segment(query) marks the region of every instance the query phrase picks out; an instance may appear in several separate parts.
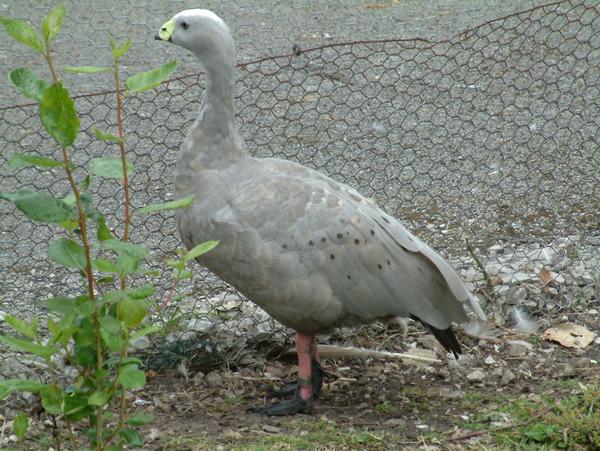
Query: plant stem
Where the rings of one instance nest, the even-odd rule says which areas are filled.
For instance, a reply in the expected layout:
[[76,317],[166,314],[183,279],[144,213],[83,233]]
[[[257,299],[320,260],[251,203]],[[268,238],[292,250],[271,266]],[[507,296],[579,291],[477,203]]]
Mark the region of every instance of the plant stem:
[[[120,82],[120,68],[118,59],[115,59],[114,70],[114,75],[116,95],[116,108],[118,135],[120,139],[119,144],[123,175],[124,205],[124,226],[123,241],[127,242],[129,238],[129,228],[131,220],[130,207],[129,184],[127,169],[126,158],[125,143],[124,139],[125,135],[122,118],[122,100]],[[120,278],[120,283],[121,289],[124,289],[126,284],[126,277],[123,273]]]
[[[68,180],[74,195],[78,212],[78,221],[81,233],[81,240],[83,245],[86,262],[87,287],[90,300],[95,306],[94,310],[93,319],[95,332],[97,367],[98,375],[103,366],[103,360],[99,321],[98,316],[98,309],[95,300],[94,286],[95,282],[92,268],[91,247],[88,239],[86,218],[83,204],[81,198],[81,193],[73,176],[72,166],[65,146],[61,145],[62,155]],[[102,407],[99,407],[97,413],[96,430],[97,449],[102,449],[103,421],[103,412]],[[54,67],[49,46],[44,53],[54,84],[60,81]],[[101,380],[97,380],[98,386],[100,381]]]

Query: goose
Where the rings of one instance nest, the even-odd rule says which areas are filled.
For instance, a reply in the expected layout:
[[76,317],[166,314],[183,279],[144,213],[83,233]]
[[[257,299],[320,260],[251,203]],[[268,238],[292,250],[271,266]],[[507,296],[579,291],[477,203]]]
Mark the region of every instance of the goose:
[[457,356],[462,350],[453,330],[453,323],[466,323],[469,310],[483,320],[485,316],[477,301],[448,263],[430,247],[412,234],[396,219],[351,187],[295,162],[273,158],[255,158],[249,155],[236,125],[234,103],[235,47],[233,35],[227,24],[213,12],[205,9],[188,9],[177,14],[161,26],[156,38],[186,49],[196,56],[206,71],[205,90],[198,115],[179,150],[176,163],[175,190],[178,197],[195,195],[194,203],[175,213],[181,240],[188,249],[208,240],[219,240],[217,247],[198,258],[198,262],[259,306],[279,322],[294,330],[298,362],[298,382],[284,389],[289,399],[253,408],[255,412],[268,415],[289,415],[312,412],[322,386],[323,372],[319,363],[316,336],[334,328],[409,317],[421,322],[447,350]]

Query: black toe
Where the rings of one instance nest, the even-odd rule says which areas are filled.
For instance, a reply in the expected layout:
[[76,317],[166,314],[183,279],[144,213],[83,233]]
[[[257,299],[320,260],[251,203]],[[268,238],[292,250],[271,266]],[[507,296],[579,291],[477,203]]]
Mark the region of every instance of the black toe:
[[313,399],[303,400],[297,396],[292,399],[270,404],[263,406],[250,407],[248,410],[249,412],[261,414],[269,416],[284,416],[293,415],[301,413],[306,414],[311,414],[313,411]]
[[[320,364],[316,360],[312,360],[311,380],[312,392],[312,398],[317,399],[321,391],[323,381],[323,377],[325,373]],[[278,390],[270,389],[266,394],[267,399],[277,398],[281,399],[296,396],[299,389],[299,385],[297,381],[292,381],[290,382],[286,382],[282,388]]]

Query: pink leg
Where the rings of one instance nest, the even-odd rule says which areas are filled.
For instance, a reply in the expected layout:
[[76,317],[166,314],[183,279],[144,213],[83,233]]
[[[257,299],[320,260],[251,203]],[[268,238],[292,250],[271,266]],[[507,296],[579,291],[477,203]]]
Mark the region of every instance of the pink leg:
[[304,400],[310,399],[312,395],[311,377],[312,371],[311,355],[316,351],[314,337],[297,332],[296,335],[296,347],[298,355],[298,375],[300,387],[300,398]]

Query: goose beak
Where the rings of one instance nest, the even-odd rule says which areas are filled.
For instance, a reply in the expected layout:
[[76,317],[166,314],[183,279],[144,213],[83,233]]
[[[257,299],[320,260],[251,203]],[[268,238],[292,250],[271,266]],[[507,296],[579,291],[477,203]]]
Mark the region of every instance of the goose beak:
[[162,40],[170,42],[172,41],[172,36],[175,29],[175,20],[171,19],[163,25],[158,33],[155,37],[156,40]]

